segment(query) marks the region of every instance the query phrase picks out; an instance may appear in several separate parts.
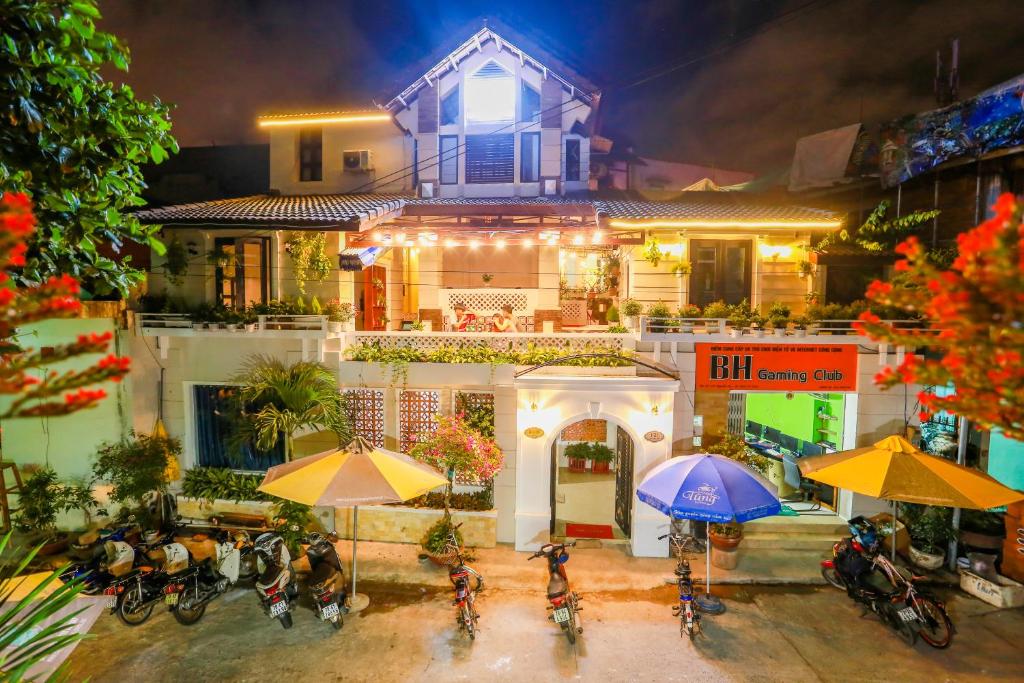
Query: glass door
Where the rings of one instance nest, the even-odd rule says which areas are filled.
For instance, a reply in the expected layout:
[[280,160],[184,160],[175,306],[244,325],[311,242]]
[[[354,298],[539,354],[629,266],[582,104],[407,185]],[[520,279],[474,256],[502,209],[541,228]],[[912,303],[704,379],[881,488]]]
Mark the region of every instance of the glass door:
[[215,277],[217,302],[225,307],[240,310],[252,303],[266,303],[269,297],[269,238],[239,238],[221,237],[215,239],[215,248],[218,254]]
[[728,304],[736,304],[751,297],[752,242],[748,240],[690,240],[692,271],[690,279],[690,302],[702,306],[721,300]]

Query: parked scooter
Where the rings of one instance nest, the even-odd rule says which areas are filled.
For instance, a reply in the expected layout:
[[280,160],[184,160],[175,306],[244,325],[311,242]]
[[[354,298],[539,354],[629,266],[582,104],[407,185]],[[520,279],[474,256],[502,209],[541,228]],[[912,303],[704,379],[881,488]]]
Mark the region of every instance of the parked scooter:
[[123,577],[134,568],[136,557],[135,548],[121,540],[107,540],[98,550],[90,561],[73,563],[62,572],[59,578],[64,584],[81,578],[83,587],[82,592],[87,595],[97,595],[102,593],[109,585]]
[[308,584],[315,612],[320,620],[331,623],[335,629],[340,630],[344,625],[343,612],[347,596],[342,565],[334,544],[339,539],[332,533],[326,537],[316,532],[310,532],[304,541],[309,544],[307,555],[311,569]]
[[548,618],[558,624],[565,633],[570,644],[575,644],[577,634],[583,631],[578,615],[581,610],[578,605],[579,595],[570,589],[564,565],[570,557],[565,549],[576,545],[576,541],[566,544],[545,544],[527,560],[531,560],[542,556],[546,558],[548,563],[549,578],[547,596],[551,604],[547,609],[554,611]]
[[122,542],[132,545],[138,542],[140,537],[140,531],[138,526],[135,522],[135,516],[131,515],[125,524],[103,527],[85,532],[81,534],[70,543],[69,554],[83,561],[78,564],[92,564],[101,559],[105,556],[105,543],[109,541]]
[[[449,578],[453,585],[455,593],[453,604],[457,609],[456,621],[459,625],[460,631],[465,631],[471,640],[475,640],[475,634],[478,620],[480,616],[475,607],[475,598],[477,593],[483,590],[483,577],[475,570],[466,564],[456,534],[456,530],[463,525],[460,523],[449,530],[448,547],[455,560],[449,565]],[[476,586],[470,587],[470,576],[474,577]]]
[[183,625],[193,625],[201,619],[209,602],[224,593],[240,579],[250,579],[256,576],[255,563],[251,559],[252,545],[248,534],[244,531],[230,532],[222,529],[215,540],[204,534],[197,534],[189,538],[177,537],[176,541],[189,551],[193,564],[189,570],[169,583],[165,589],[165,599],[172,608],[175,619]]
[[150,617],[157,602],[164,601],[172,610],[177,602],[176,587],[168,591],[168,586],[181,577],[190,567],[188,550],[181,543],[161,543],[151,549],[141,546],[135,552],[144,552],[144,558],[139,558],[139,566],[125,576],[110,584],[104,591],[108,601],[107,606],[127,625],[134,626],[142,624]]
[[267,532],[256,538],[253,548],[257,559],[258,576],[255,585],[256,591],[268,616],[279,620],[283,628],[287,629],[292,627],[291,602],[298,597],[298,589],[289,552],[281,536],[273,532]]
[[832,558],[821,562],[822,574],[830,584],[845,589],[851,598],[876,614],[908,644],[913,645],[919,635],[930,646],[941,650],[951,644],[955,630],[942,602],[926,591],[918,588],[915,582],[922,577],[907,576],[880,551],[880,537],[874,523],[859,515],[848,522],[851,534],[834,545]]

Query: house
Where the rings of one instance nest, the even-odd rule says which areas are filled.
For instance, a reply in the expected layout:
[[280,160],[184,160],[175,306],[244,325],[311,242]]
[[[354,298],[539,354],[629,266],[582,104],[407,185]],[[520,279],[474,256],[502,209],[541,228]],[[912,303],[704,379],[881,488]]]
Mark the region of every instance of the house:
[[[184,440],[184,467],[228,465],[219,442],[218,397],[247,356],[258,353],[291,360],[318,359],[336,372],[358,431],[373,444],[406,451],[435,417],[469,403],[490,406],[507,467],[495,481],[495,540],[533,549],[574,522],[606,525],[638,555],[665,556],[664,517],[635,499],[635,487],[649,467],[728,429],[759,443],[774,444],[779,483],[800,455],[861,445],[905,427],[904,416],[914,412],[903,395],[878,394],[869,380],[878,367],[902,357],[903,349],[881,349],[846,328],[816,336],[799,329],[741,333],[723,319],[665,322],[641,316],[627,329],[607,326],[626,299],[672,307],[747,301],[761,310],[778,301],[799,312],[818,284],[801,264],[813,235],[838,229],[843,219],[832,211],[717,191],[691,191],[658,202],[629,191],[591,191],[590,147],[601,102],[600,88],[563,62],[507,31],[485,27],[434,59],[377,108],[270,114],[258,120],[269,136],[270,193],[140,211],[142,222],[162,225],[172,258],[155,256],[147,309],[136,316],[134,384],[151,387],[169,432]],[[603,441],[618,454],[608,475],[569,472],[564,448],[579,439]],[[490,332],[487,317],[509,305],[525,331],[511,335]],[[829,503],[843,517],[879,505],[850,494],[828,492]],[[359,311],[352,325],[335,324],[312,305],[348,304]],[[465,332],[452,330],[457,303],[480,316]],[[333,445],[310,433],[297,441],[299,455]],[[254,311],[250,320],[210,313],[213,306]]]

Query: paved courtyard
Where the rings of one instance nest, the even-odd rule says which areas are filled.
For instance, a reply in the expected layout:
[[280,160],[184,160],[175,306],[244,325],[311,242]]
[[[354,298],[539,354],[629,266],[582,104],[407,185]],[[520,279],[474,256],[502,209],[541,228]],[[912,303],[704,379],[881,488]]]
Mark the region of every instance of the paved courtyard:
[[370,609],[349,618],[340,633],[317,621],[305,603],[296,609],[293,629],[286,631],[263,615],[254,592],[238,588],[211,606],[205,618],[195,627],[181,627],[166,613],[158,612],[142,627],[128,628],[112,616],[104,616],[93,629],[94,638],[80,645],[71,658],[71,680],[116,681],[243,681],[292,680],[327,681],[552,680],[635,681],[733,680],[742,681],[1007,681],[1024,679],[1020,634],[1024,629],[1024,610],[997,610],[952,590],[944,591],[959,632],[950,650],[936,651],[921,643],[910,649],[872,617],[866,617],[840,592],[828,587],[723,587],[729,609],[725,615],[706,618],[706,637],[693,644],[679,637],[678,622],[670,616],[675,587],[667,585],[642,591],[602,591],[583,594],[583,635],[574,650],[545,616],[544,575],[536,569],[537,591],[489,587],[480,595],[481,629],[474,643],[457,633],[447,590],[373,582],[360,586],[373,598]]

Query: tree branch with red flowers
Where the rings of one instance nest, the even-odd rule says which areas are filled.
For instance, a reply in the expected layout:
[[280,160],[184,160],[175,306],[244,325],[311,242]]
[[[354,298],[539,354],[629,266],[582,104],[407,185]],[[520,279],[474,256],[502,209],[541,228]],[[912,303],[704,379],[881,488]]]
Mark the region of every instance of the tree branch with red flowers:
[[957,256],[948,271],[932,265],[920,243],[912,236],[895,249],[903,258],[894,265],[899,275],[891,282],[874,281],[867,290],[868,300],[921,315],[927,322],[925,329],[899,329],[870,313],[862,314],[857,328],[876,341],[913,348],[927,347],[933,352],[924,360],[909,354],[898,367],[887,367],[875,377],[875,383],[886,388],[903,383],[952,387],[952,393],[940,397],[926,390],[919,393],[922,420],[941,410],[962,416],[983,428],[1000,428],[1007,437],[1024,441],[1024,253],[1023,206],[1010,194],[1003,194],[995,204],[993,218],[957,237]]
[[69,276],[52,277],[42,284],[28,287],[15,287],[9,270],[25,265],[26,242],[35,231],[36,225],[29,200],[24,194],[9,193],[0,198],[0,400],[0,419],[63,415],[94,406],[107,395],[105,390],[94,386],[106,381],[119,381],[128,373],[130,359],[109,354],[87,369],[58,372],[49,367],[80,355],[106,353],[112,339],[112,333],[82,335],[72,342],[55,346],[45,354],[40,351],[21,347],[16,340],[19,327],[49,319],[75,317],[81,308],[78,283]]

